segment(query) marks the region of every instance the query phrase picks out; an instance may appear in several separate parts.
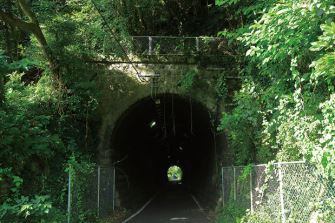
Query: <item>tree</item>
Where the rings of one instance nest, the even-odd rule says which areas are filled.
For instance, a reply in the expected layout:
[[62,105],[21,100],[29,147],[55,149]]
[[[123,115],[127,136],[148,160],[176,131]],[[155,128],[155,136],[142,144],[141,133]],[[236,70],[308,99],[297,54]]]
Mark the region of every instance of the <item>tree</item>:
[[43,33],[38,20],[30,5],[24,0],[16,0],[17,6],[20,11],[29,19],[27,21],[9,13],[2,9],[0,11],[0,19],[12,27],[16,27],[23,31],[28,33],[32,33],[35,37],[40,45],[41,48],[48,61],[51,71],[56,79],[58,79],[60,74],[59,65],[52,52]]

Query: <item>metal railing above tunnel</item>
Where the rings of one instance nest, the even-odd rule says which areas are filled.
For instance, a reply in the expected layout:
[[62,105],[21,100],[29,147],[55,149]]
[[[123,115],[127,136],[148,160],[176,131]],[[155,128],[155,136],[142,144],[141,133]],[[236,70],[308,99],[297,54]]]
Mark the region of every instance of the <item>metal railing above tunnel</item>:
[[209,56],[212,55],[222,54],[222,49],[221,49],[225,42],[225,38],[215,37],[185,37],[163,36],[132,36],[131,39],[131,46],[128,46],[126,50],[128,54],[143,55],[154,55],[171,56],[194,55],[198,55],[200,54]]

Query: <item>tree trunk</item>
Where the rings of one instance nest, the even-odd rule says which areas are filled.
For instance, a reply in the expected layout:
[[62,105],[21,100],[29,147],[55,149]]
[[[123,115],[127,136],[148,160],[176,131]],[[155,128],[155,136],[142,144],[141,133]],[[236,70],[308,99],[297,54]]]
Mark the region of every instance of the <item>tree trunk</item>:
[[[4,23],[3,27],[4,31],[5,51],[5,55],[9,57],[10,61],[11,60],[15,58],[15,48],[12,40],[13,36],[13,30],[11,26],[5,23]],[[9,14],[12,14],[12,4],[11,0],[6,0],[5,6],[3,6],[4,10]]]
[[0,107],[2,106],[5,100],[5,96],[4,83],[5,85],[4,80],[4,76],[1,72],[0,74]]
[[53,55],[53,54],[51,50],[48,45],[44,35],[42,31],[36,16],[35,15],[31,9],[31,7],[27,4],[25,0],[17,0],[17,4],[23,14],[29,18],[29,22],[27,22],[9,13],[2,10],[0,10],[0,19],[4,21],[7,24],[13,27],[16,27],[28,33],[32,33],[35,37],[40,45],[41,48],[48,61],[51,71],[56,79],[58,80],[59,78],[60,73],[59,69],[58,62]]

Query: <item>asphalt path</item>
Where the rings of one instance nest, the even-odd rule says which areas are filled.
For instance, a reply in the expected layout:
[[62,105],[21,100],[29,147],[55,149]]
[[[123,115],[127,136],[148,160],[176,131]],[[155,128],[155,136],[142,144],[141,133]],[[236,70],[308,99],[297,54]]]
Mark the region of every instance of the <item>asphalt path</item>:
[[195,198],[181,185],[170,185],[155,196],[151,202],[147,204],[144,209],[139,212],[136,216],[127,221],[127,223],[178,223],[182,222],[199,223],[209,223],[209,221],[196,202]]

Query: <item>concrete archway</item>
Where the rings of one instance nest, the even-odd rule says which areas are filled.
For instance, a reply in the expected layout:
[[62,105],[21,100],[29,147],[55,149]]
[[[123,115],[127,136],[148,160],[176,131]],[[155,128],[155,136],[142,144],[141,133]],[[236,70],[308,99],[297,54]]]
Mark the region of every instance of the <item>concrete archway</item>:
[[[160,74],[157,80],[157,87],[153,95],[153,84],[154,79],[150,77],[147,82],[142,82],[127,68],[122,69],[114,67],[111,72],[100,76],[101,97],[99,101],[98,116],[101,124],[97,133],[98,137],[97,157],[100,165],[107,166],[111,165],[115,162],[122,160],[118,165],[119,171],[125,177],[127,182],[120,184],[124,185],[117,192],[121,200],[121,205],[124,206],[124,200],[131,199],[130,203],[134,203],[137,195],[143,195],[148,194],[166,183],[166,171],[170,165],[179,163],[184,172],[184,182],[192,192],[201,197],[214,201],[217,197],[218,189],[215,185],[219,178],[219,164],[229,165],[232,161],[232,153],[228,149],[224,133],[215,133],[215,122],[226,105],[223,101],[218,100],[215,87],[216,81],[214,73],[192,65],[161,65],[159,66],[142,66],[142,74]],[[186,90],[180,84],[190,70],[198,73],[193,80],[192,87]],[[163,116],[165,106],[165,111],[172,111],[172,99],[174,99],[176,137],[171,137],[174,133],[171,115],[167,112]],[[185,144],[181,149],[189,152],[181,153],[177,144],[181,142]],[[166,147],[170,148],[179,155],[166,153]],[[193,120],[191,127],[190,107],[192,108]],[[151,128],[150,126],[155,119],[157,127]],[[167,130],[167,138],[164,137],[163,125]],[[160,99],[160,106],[157,106],[156,99]],[[131,189],[136,194],[128,194]],[[193,148],[194,155],[189,148],[185,147]],[[166,124],[161,120],[166,118]],[[194,132],[190,135],[191,128]],[[148,176],[143,174],[148,171]],[[130,185],[133,189],[126,188]],[[142,147],[137,151],[136,147]],[[172,159],[166,159],[170,155]],[[161,152],[155,153],[156,150]]]
[[[112,73],[108,73],[100,76],[100,82],[99,87],[101,90],[101,97],[99,100],[98,115],[101,120],[101,124],[98,135],[99,139],[97,150],[98,150],[98,160],[101,165],[109,165],[112,163],[111,159],[112,149],[110,145],[110,136],[116,127],[116,123],[124,113],[134,104],[143,99],[153,95],[153,78],[147,78],[147,82],[142,82],[138,80],[136,74],[133,74],[129,68],[124,68],[124,71],[119,68],[113,68]],[[218,109],[223,110],[223,104],[218,105],[216,98],[215,88],[213,88],[215,79],[213,75],[207,74],[205,70],[198,70],[197,66],[189,65],[165,65],[163,66],[148,66],[142,67],[142,75],[161,74],[156,80],[157,84],[154,95],[165,94],[174,94],[187,96],[191,94],[193,99],[198,101],[208,108],[208,111],[212,114],[216,113]],[[190,70],[201,73],[203,77],[199,75],[193,80],[193,84],[191,89],[186,90],[179,86],[185,76]]]

